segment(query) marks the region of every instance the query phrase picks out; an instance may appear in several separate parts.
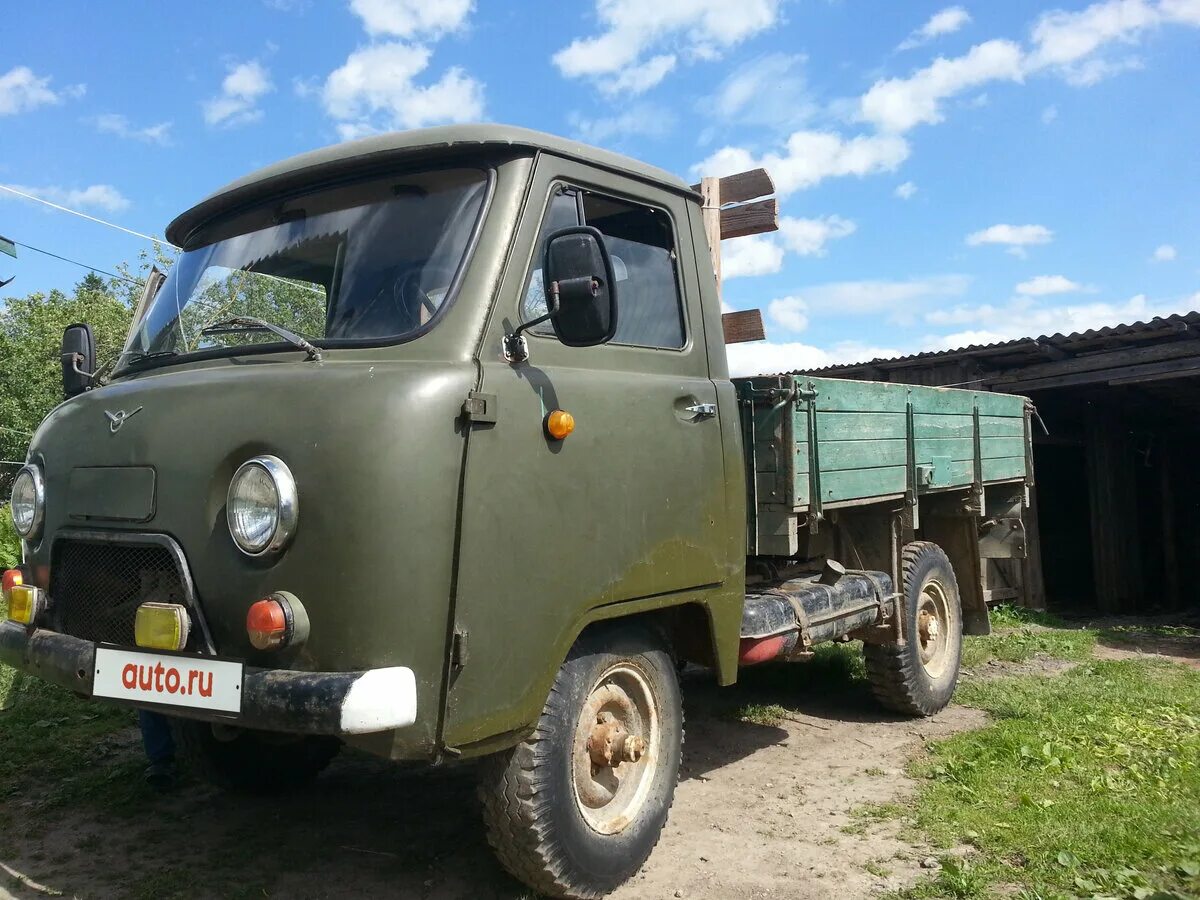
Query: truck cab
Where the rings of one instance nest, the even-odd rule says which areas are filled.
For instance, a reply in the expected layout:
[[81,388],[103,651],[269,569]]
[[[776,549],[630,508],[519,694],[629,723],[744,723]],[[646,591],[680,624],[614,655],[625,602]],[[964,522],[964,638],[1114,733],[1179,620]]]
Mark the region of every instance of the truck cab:
[[[491,842],[512,873],[551,896],[600,896],[631,875],[650,853],[670,809],[683,738],[677,665],[698,661],[728,685],[742,663],[807,652],[804,624],[821,639],[854,635],[893,648],[915,640],[945,649],[937,697],[911,711],[934,712],[952,693],[963,617],[948,560],[937,603],[906,625],[901,544],[885,536],[863,575],[849,574],[808,533],[803,546],[826,567],[798,579],[796,539],[765,565],[748,530],[747,504],[758,502],[743,452],[758,409],[729,380],[716,281],[698,192],[677,177],[621,156],[524,129],[481,124],[384,135],[303,154],[230,184],[175,219],[166,236],[183,251],[164,283],[147,292],[118,360],[97,376],[85,328],[64,339],[65,399],[38,428],[12,497],[25,563],[4,576],[10,619],[0,625],[0,659],[82,694],[171,715],[179,743],[205,772],[234,789],[287,785],[315,775],[342,741],[391,759],[440,763],[477,757]],[[777,632],[746,632],[778,608],[788,620]]]

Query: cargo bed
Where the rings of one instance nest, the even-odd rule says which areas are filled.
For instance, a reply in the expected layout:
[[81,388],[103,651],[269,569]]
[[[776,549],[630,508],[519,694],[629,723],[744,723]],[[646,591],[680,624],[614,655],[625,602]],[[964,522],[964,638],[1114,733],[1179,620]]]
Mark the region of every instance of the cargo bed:
[[790,541],[780,542],[798,522],[815,528],[828,509],[903,498],[915,507],[918,498],[927,493],[974,488],[982,495],[984,485],[1025,480],[1030,473],[1028,404],[1024,397],[987,392],[822,378],[798,374],[733,379],[739,396],[747,472],[750,554],[785,554]]

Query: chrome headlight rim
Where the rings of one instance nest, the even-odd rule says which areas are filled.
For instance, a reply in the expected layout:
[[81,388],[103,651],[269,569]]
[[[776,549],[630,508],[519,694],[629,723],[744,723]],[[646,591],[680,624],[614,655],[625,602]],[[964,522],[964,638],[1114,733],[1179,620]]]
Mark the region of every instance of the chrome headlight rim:
[[[29,541],[36,540],[44,523],[45,511],[45,487],[44,480],[40,467],[31,463],[23,466],[18,472],[13,482],[13,488],[9,496],[11,518],[15,529],[22,540]],[[33,514],[28,528],[23,530],[16,517],[15,506],[13,499],[20,481],[24,476],[31,479],[33,486]]]
[[[247,460],[240,465],[231,479],[227,493],[226,511],[227,525],[234,543],[243,554],[256,558],[279,553],[287,547],[294,536],[298,522],[298,494],[295,480],[286,464],[279,457],[272,455],[260,455]],[[234,519],[234,492],[243,473],[252,468],[259,468],[265,472],[273,484],[276,495],[276,519],[274,529],[266,543],[260,548],[246,546],[240,538]]]

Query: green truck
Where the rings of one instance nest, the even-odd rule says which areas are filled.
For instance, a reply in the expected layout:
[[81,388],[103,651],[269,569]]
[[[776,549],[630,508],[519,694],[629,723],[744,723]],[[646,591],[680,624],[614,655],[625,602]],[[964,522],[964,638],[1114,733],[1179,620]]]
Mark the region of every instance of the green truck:
[[389,759],[444,763],[474,758],[490,841],[509,872],[547,896],[601,897],[638,871],[659,837],[674,796],[684,731],[678,671],[690,662],[730,685],[743,665],[806,658],[820,641],[860,639],[877,699],[894,711],[929,716],[952,698],[963,635],[989,631],[983,565],[1023,555],[1021,519],[1031,479],[1028,411],[1022,397],[786,375],[729,379],[720,306],[699,193],[675,177],[630,159],[525,129],[486,125],[382,135],[297,156],[228,185],[174,220],[166,236],[184,250],[167,279],[151,278],[122,353],[101,375],[87,325],[71,326],[63,337],[64,400],[38,428],[12,492],[12,515],[24,542],[24,565],[3,574],[9,619],[0,624],[0,660],[87,697],[167,713],[190,765],[231,789],[269,792],[315,777],[343,743]]

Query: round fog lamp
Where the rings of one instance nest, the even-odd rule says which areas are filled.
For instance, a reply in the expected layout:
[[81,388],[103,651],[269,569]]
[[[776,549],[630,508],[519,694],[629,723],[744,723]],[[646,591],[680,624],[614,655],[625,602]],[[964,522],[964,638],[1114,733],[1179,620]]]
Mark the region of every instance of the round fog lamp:
[[10,499],[12,520],[18,533],[22,538],[31,539],[35,537],[40,529],[44,514],[44,484],[40,470],[36,466],[26,465],[18,473],[14,481]]
[[251,459],[241,465],[235,473],[229,487],[227,499],[227,522],[232,536],[239,549],[252,557],[283,550],[293,536],[298,518],[298,500],[295,482],[288,468],[277,456],[260,456]]

